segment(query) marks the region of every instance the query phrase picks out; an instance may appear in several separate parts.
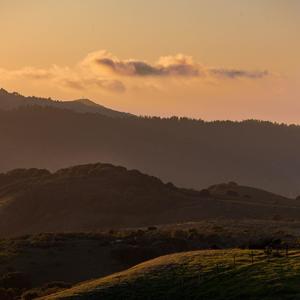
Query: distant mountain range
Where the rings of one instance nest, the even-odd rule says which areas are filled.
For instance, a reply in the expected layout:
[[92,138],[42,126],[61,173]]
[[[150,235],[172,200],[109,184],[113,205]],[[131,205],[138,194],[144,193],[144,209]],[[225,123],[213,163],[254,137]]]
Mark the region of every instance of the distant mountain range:
[[34,106],[51,107],[71,110],[75,112],[84,113],[96,113],[107,116],[116,118],[117,117],[125,117],[134,116],[132,114],[117,111],[107,108],[101,105],[97,104],[92,101],[88,99],[81,99],[70,101],[61,101],[53,100],[50,98],[40,98],[32,96],[28,97],[23,96],[15,92],[11,93],[3,89],[0,89],[0,109],[5,110],[9,110],[29,106]]
[[53,232],[71,232],[94,231],[105,229],[146,226],[161,224],[168,224],[219,218],[239,220],[244,219],[255,220],[300,220],[300,202],[257,189],[238,185],[233,182],[226,184],[215,185],[205,190],[199,191],[177,188],[172,183],[165,184],[157,178],[143,174],[141,172],[111,165],[99,164],[83,165],[60,170],[52,174],[48,170],[31,169],[18,169],[0,175],[0,236],[17,236],[30,233]]
[[86,100],[82,101],[62,102],[32,97],[25,97],[2,90],[0,94],[0,173],[17,168],[45,168],[54,171],[74,165],[93,163],[100,161],[124,166],[130,169],[136,169],[160,178],[165,182],[171,181],[178,186],[197,189],[201,189],[219,182],[235,181],[242,185],[254,186],[291,197],[300,195],[300,126],[250,120],[241,122],[221,121],[208,122],[184,118],[130,117],[131,115],[113,111]]

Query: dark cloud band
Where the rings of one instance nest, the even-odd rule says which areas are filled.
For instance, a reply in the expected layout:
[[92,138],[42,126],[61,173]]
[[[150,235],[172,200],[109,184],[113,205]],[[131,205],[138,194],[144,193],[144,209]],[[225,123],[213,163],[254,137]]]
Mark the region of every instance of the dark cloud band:
[[269,75],[269,72],[267,71],[252,71],[240,70],[228,69],[211,69],[210,72],[213,76],[215,76],[227,78],[231,79],[242,78],[259,79],[265,77]]
[[100,68],[104,68],[119,76],[138,77],[144,77],[148,76],[159,77],[203,77],[207,76],[219,78],[236,79],[240,78],[259,79],[269,75],[269,71],[252,71],[236,69],[214,68],[208,68],[204,67],[198,63],[194,62],[192,58],[181,54],[180,55],[165,57],[161,58],[157,64],[151,64],[144,61],[131,59],[129,60],[121,60],[106,52],[99,52],[99,56],[95,53],[91,62]]
[[96,62],[98,65],[106,67],[118,74],[126,76],[199,76],[199,70],[194,66],[189,64],[185,64],[175,63],[171,65],[167,66],[157,65],[154,66],[142,61],[131,60],[129,61],[115,61],[109,58],[101,58],[96,60]]

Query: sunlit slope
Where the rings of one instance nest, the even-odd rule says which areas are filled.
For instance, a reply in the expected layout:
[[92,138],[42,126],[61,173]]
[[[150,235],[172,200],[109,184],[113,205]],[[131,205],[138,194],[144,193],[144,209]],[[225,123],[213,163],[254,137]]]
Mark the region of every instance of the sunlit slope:
[[205,251],[189,252],[161,257],[147,262],[120,273],[97,280],[83,283],[65,291],[43,298],[44,300],[73,299],[169,299],[203,299],[207,300],[240,299],[300,299],[300,253],[291,250],[287,258],[283,250],[281,255],[274,255],[267,259],[263,251],[240,250],[214,251]]

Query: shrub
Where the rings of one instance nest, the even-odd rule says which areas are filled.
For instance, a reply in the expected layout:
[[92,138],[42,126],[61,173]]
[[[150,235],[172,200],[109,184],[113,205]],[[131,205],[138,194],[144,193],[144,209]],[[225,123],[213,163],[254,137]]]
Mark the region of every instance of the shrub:
[[153,226],[151,226],[146,229],[149,231],[156,231],[157,229],[157,227]]
[[26,291],[26,292],[22,294],[21,299],[24,300],[32,300],[37,298],[41,295],[37,294],[39,293],[35,291]]

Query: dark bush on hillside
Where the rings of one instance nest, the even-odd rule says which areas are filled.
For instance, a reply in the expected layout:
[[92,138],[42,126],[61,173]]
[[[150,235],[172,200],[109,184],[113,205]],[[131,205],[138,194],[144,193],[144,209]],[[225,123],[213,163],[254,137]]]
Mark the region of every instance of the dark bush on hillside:
[[24,300],[32,300],[38,298],[40,296],[38,292],[36,291],[26,291],[26,292],[22,294],[21,299]]
[[156,231],[157,229],[157,227],[153,226],[151,226],[146,229],[149,231]]
[[58,281],[56,282],[50,282],[45,284],[41,287],[40,288],[36,288],[29,290],[28,290],[22,294],[21,299],[24,300],[30,300],[34,299],[48,295],[53,294],[60,291],[71,287],[71,284],[63,282]]
[[60,288],[64,289],[62,288],[70,288],[72,284],[60,281],[53,281],[55,282],[50,282],[45,284],[42,288],[45,289]]

